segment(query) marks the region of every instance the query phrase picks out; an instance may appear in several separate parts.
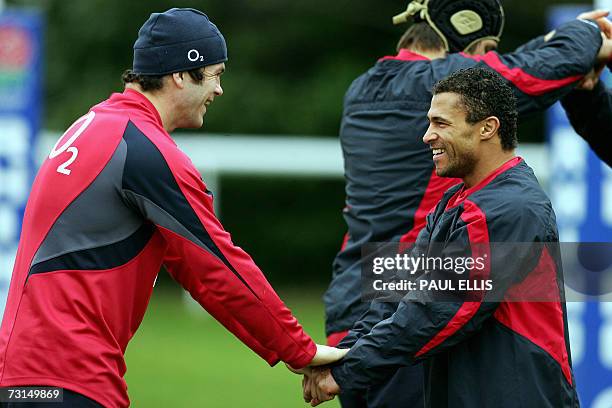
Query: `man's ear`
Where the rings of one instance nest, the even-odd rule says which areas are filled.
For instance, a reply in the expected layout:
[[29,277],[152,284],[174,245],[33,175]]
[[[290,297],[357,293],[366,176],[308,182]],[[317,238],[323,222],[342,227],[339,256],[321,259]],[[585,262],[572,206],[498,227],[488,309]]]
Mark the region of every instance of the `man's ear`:
[[500,122],[498,118],[494,116],[490,116],[485,119],[481,122],[480,133],[480,139],[484,141],[490,139],[498,133],[500,125]]
[[171,74],[170,80],[174,85],[180,89],[183,89],[185,85],[182,71],[177,73],[175,73]]

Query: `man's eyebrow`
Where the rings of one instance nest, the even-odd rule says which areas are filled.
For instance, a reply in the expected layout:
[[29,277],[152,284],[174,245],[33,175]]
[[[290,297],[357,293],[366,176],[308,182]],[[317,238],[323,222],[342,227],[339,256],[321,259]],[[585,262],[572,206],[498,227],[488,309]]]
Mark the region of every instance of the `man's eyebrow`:
[[202,72],[205,76],[215,76],[222,75],[225,71],[225,67],[217,68],[217,69],[213,71],[206,71],[206,68],[203,69]]
[[450,120],[442,116],[435,114],[431,116],[428,115],[430,122],[441,122],[450,123]]

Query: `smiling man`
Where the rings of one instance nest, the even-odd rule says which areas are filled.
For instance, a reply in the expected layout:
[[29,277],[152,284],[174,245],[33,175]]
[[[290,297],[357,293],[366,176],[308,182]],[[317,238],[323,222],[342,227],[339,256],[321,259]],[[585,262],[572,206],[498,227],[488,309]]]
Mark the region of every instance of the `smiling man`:
[[[58,141],[38,173],[27,204],[19,247],[0,333],[0,386],[52,386],[64,388],[63,402],[51,405],[75,407],[127,407],[129,402],[125,377],[124,351],[142,320],[161,265],[215,318],[270,365],[282,360],[295,368],[332,361],[342,356],[334,349],[316,346],[274,291],[250,256],[234,244],[213,212],[213,197],[189,159],[176,145],[169,133],[178,128],[200,128],[209,105],[223,93],[220,80],[227,58],[226,41],[216,26],[200,11],[192,9],[175,9],[152,14],[141,28],[134,49],[133,68],[124,73],[125,92],[112,95],[75,122]],[[9,407],[22,405],[10,402]],[[40,406],[29,402],[28,407]]]
[[[428,144],[432,152],[436,175],[440,177],[461,178],[465,187],[470,188],[492,171],[514,157],[514,150],[517,145],[516,127],[517,115],[515,98],[506,99],[510,96],[502,92],[487,94],[487,102],[472,96],[479,88],[467,82],[461,84],[466,88],[455,91],[446,91],[444,80],[435,87],[430,109],[427,116],[430,124],[423,141]],[[472,72],[473,79],[480,79]]]
[[305,399],[316,405],[341,392],[358,393],[388,380],[401,368],[423,361],[425,371],[425,406],[439,408],[479,407],[514,408],[543,407],[571,408],[579,405],[572,372],[555,215],[551,204],[528,165],[515,155],[517,120],[516,99],[511,89],[498,74],[482,68],[471,68],[457,72],[435,84],[428,116],[429,126],[423,139],[431,148],[437,176],[461,178],[462,183],[449,189],[427,218],[426,226],[418,235],[413,256],[480,258],[486,260],[482,269],[474,268],[465,276],[462,271],[447,269],[420,270],[420,281],[454,281],[459,274],[476,282],[491,281],[490,289],[476,289],[460,292],[411,291],[398,303],[373,302],[367,312],[337,347],[351,348],[344,359],[332,368],[315,369],[304,383]]
[[[426,223],[426,216],[447,189],[459,182],[458,178],[440,177],[435,173],[430,150],[421,139],[428,125],[426,114],[430,106],[432,85],[457,70],[477,66],[499,73],[513,90],[517,100],[517,110],[521,116],[544,110],[567,93],[598,63],[605,63],[610,55],[612,42],[601,35],[610,33],[610,23],[606,18],[607,12],[595,11],[582,14],[575,20],[559,26],[553,33],[530,41],[515,51],[502,53],[496,51],[506,23],[501,0],[409,0],[405,11],[392,19],[395,24],[410,23],[397,43],[397,54],[383,57],[352,82],[345,95],[339,135],[344,160],[346,204],[342,212],[347,231],[333,263],[332,279],[324,296],[328,345],[337,345],[368,308],[368,303],[362,301],[361,278],[364,267],[363,248],[376,242],[396,242],[412,244]],[[400,370],[386,383],[355,394],[345,392],[339,397],[344,408],[378,407],[399,408],[422,405],[423,370],[417,365]]]

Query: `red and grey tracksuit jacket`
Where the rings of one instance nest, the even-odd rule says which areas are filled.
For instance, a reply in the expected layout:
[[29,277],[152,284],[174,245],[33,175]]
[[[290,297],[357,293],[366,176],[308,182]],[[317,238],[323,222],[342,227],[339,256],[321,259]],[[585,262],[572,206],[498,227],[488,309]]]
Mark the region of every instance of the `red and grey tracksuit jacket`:
[[601,44],[601,34],[597,26],[589,21],[574,20],[559,27],[550,41],[534,40],[512,53],[501,55],[493,51],[481,56],[469,56],[463,53],[451,54],[445,58],[432,60],[402,49],[397,56],[382,58],[371,68],[352,83],[345,96],[340,138],[343,151],[346,185],[346,204],[343,214],[348,230],[342,247],[333,264],[333,278],[324,296],[328,342],[333,345],[349,330],[369,305],[361,301],[361,247],[368,242],[413,242],[425,224],[425,217],[449,187],[458,183],[457,179],[442,178],[435,175],[430,147],[421,140],[428,126],[427,114],[432,96],[431,89],[434,84],[457,70],[477,66],[497,71],[514,90],[517,97],[519,113],[524,114],[543,110],[568,93],[580,78],[591,69]]
[[[579,406],[571,364],[557,227],[552,205],[540,187],[530,167],[519,157],[509,160],[477,185],[466,189],[462,183],[448,190],[427,220],[416,241],[413,254],[427,257],[463,254],[484,260],[482,269],[468,271],[469,279],[491,280],[491,291],[484,292],[475,287],[469,292],[447,291],[439,296],[431,291],[411,291],[398,303],[373,302],[369,310],[338,346],[352,348],[342,362],[332,369],[332,374],[342,390],[359,391],[390,378],[398,368],[422,361],[425,368],[425,399],[427,407],[443,408],[484,407],[507,408],[566,408]],[[433,269],[418,279],[433,281],[456,280],[457,275],[454,270]]]
[[297,367],[308,365],[316,351],[316,346],[282,302],[249,255],[233,243],[213,212],[213,198],[191,162],[163,128],[159,114],[145,96],[133,90],[126,90],[97,105],[68,129],[55,146],[36,177],[25,211],[23,227],[0,334],[0,386],[35,384],[63,387],[82,394],[110,407],[129,406],[126,384],[124,354],[128,343],[142,321],[159,270],[162,265],[209,312],[237,337],[271,365],[281,360]]

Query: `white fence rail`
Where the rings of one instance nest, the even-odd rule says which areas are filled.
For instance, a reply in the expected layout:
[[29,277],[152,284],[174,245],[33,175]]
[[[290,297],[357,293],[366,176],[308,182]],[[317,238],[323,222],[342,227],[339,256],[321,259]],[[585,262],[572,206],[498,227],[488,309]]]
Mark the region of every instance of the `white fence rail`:
[[[305,137],[278,137],[262,136],[203,134],[187,136],[179,134],[174,137],[178,145],[192,160],[195,166],[202,172],[206,183],[214,185],[218,183],[217,176],[221,174],[227,174],[293,176],[323,178],[337,178],[343,176],[343,166],[341,149],[337,138]],[[549,175],[547,150],[544,144],[524,144],[519,147],[518,152],[534,170],[541,183],[546,184]],[[56,132],[43,132],[38,151],[40,162],[46,157],[60,134]]]

